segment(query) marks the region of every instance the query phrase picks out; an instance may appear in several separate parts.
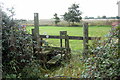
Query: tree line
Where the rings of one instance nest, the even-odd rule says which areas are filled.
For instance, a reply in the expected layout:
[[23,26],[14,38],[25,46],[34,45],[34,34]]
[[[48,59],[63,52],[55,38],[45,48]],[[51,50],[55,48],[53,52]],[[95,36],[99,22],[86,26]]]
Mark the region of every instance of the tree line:
[[[70,26],[74,26],[75,24],[74,25],[75,22],[78,23],[80,22],[82,18],[81,15],[82,13],[79,9],[79,4],[72,4],[69,8],[68,6],[68,11],[66,12],[62,15],[61,15],[63,20],[67,21],[69,25]],[[112,15],[112,17],[108,17],[104,15],[103,16],[91,17],[85,16],[84,19],[120,19],[120,17],[118,16],[113,17]],[[58,26],[58,23],[61,21],[60,18],[59,18],[57,13],[54,14],[54,19],[53,17],[55,25]]]
[[120,17],[119,16],[113,17],[102,16],[92,17],[85,16],[84,19],[120,19]]

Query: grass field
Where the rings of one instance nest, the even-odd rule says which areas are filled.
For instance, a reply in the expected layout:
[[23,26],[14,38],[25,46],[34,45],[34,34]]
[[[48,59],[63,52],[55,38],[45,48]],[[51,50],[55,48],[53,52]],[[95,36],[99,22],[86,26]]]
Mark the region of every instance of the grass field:
[[[64,66],[59,67],[53,71],[48,72],[47,74],[49,77],[60,76],[64,76],[76,78],[80,78],[80,76],[85,69],[85,67],[84,63],[80,60],[82,58],[81,54],[82,56],[82,51],[83,45],[82,40],[70,40],[70,46],[72,50],[71,54],[72,52],[72,55],[70,61],[70,63],[63,62]],[[58,27],[48,26],[46,27],[42,26],[40,27],[39,28],[40,34],[48,33],[46,34],[51,35],[59,35],[59,31],[68,31],[68,35],[71,36],[83,36],[83,28],[81,27]],[[109,26],[93,26],[89,27],[89,36],[92,37],[104,37],[104,35],[106,35],[109,31],[112,28]],[[54,46],[59,46],[59,39],[47,39],[45,40],[49,42],[49,44],[50,44]],[[31,29],[35,27],[27,27],[27,29],[31,34]],[[91,42],[90,40],[89,42]]]
[[[81,27],[62,27],[48,26],[40,26],[39,28],[40,34],[55,35],[59,35],[59,31],[67,31],[69,36],[83,36],[83,28]],[[92,37],[104,37],[109,31],[111,27],[109,26],[93,26],[89,27],[89,36]],[[81,40],[70,40],[70,46],[72,50],[82,50],[83,46],[83,41]],[[59,43],[59,39],[46,39],[44,40],[48,41],[49,45],[54,46],[60,46]],[[31,33],[31,29],[35,28],[33,27],[27,27],[27,31]]]

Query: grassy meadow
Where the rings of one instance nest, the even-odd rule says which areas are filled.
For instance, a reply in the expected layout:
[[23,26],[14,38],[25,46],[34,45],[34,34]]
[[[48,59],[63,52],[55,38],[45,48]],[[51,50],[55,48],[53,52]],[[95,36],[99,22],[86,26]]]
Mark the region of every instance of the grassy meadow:
[[[41,34],[54,35],[59,35],[59,32],[62,31],[67,31],[69,36],[83,36],[83,28],[81,27],[63,27],[49,26],[40,26],[39,29],[40,34],[43,35]],[[104,37],[109,31],[111,27],[112,26],[90,26],[89,29],[89,36],[92,37]],[[73,50],[77,50],[80,51],[78,50],[82,51],[83,45],[83,41],[81,40],[70,40],[70,48]],[[44,39],[50,44],[48,45],[55,46],[61,46],[59,44],[59,42],[60,44],[59,39]],[[28,32],[31,33],[31,29],[35,28],[33,27],[28,26],[27,29]],[[89,42],[91,42],[90,40]]]
[[[70,48],[72,49],[72,53],[71,51],[72,55],[70,61],[70,63],[63,62],[61,63],[65,65],[64,66],[60,66],[56,69],[53,68],[54,70],[47,73],[46,75],[50,77],[59,76],[64,76],[76,78],[80,78],[80,76],[85,69],[85,66],[83,62],[81,61],[82,55],[83,41],[81,40],[70,40]],[[40,26],[39,28],[40,34],[55,35],[59,35],[59,31],[67,31],[69,36],[83,36],[83,28],[81,27],[63,27],[47,26]],[[92,37],[105,37],[105,36],[109,31],[111,28],[111,26],[90,26],[89,29],[89,36]],[[49,45],[54,46],[60,46],[59,43],[59,39],[46,39],[44,40],[48,41]],[[31,29],[35,28],[33,27],[28,26],[27,29],[28,32],[31,33]],[[90,43],[92,42],[90,41],[89,41]]]

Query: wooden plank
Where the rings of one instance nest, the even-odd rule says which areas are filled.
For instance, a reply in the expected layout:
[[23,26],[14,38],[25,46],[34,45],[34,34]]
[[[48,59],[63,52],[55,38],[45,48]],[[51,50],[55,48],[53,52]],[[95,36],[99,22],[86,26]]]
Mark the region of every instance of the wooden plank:
[[47,51],[43,51],[42,54],[46,54],[46,55],[51,53],[53,51],[51,50],[45,50]]
[[[71,40],[83,40],[83,37],[79,36],[69,36],[67,37]],[[48,39],[60,39],[60,36],[56,35],[47,35],[49,36]],[[100,40],[102,38],[100,37],[88,37],[89,40],[94,40],[96,39]],[[47,38],[46,35],[39,35],[40,38]],[[26,36],[28,35],[32,35],[30,34],[26,34]],[[65,39],[65,37],[62,38]]]
[[[69,39],[74,40],[83,40],[83,37],[79,36],[68,36]],[[54,35],[49,35],[48,39],[60,39],[60,36]],[[102,38],[100,37],[88,37],[89,40],[100,39]],[[46,38],[46,35],[40,35],[41,38]],[[64,39],[65,39],[65,37],[61,37]]]
[[84,23],[83,26],[83,55],[86,55],[88,52],[88,39],[89,41],[88,34],[88,23]]
[[61,54],[58,54],[46,63],[50,64],[54,64],[61,58]]
[[65,43],[65,47],[67,50],[67,54],[70,53],[70,49],[69,42],[69,38],[67,34],[66,36]]
[[64,32],[60,31],[60,47],[62,48],[63,47],[62,42],[63,44],[62,38],[63,40],[63,33]]
[[66,36],[66,40],[65,38],[66,45],[65,45],[68,50],[70,48],[69,43],[69,38],[67,34]]

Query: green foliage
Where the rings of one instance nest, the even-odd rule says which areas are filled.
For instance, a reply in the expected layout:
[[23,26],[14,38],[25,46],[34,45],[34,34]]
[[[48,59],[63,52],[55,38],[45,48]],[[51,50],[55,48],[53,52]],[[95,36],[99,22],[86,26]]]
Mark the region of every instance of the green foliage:
[[55,22],[54,20],[56,27],[60,21],[60,19],[57,15],[57,13],[55,13],[54,16]]
[[41,65],[42,65],[40,61],[41,60],[34,60],[26,66],[23,70],[23,77],[28,78],[44,78],[49,77],[45,75],[48,74],[50,71],[47,69],[42,67]]
[[106,16],[102,16],[103,20],[104,19],[108,18]]
[[110,33],[109,34],[109,38],[103,42],[102,41],[100,46],[99,44],[96,48],[92,48],[92,55],[88,55],[90,56],[85,60],[86,67],[86,71],[84,72],[83,73],[82,77],[87,78],[106,78],[119,79],[120,77],[120,58],[118,50],[120,49],[117,47],[120,46],[119,44],[118,46],[118,37],[119,33],[118,34],[118,29],[117,27],[113,27]]
[[17,25],[17,24],[13,19],[13,13],[15,13],[11,10],[8,11],[10,11],[12,16],[8,16],[8,14],[6,14],[6,13],[2,11],[3,15],[2,13],[2,64],[3,74],[3,78],[21,78],[22,76],[22,71],[25,66],[32,61],[33,57],[32,41],[32,37],[30,35],[26,35],[26,32],[21,30],[18,30]]
[[80,60],[81,56],[82,55],[76,55],[75,54],[76,53],[77,54],[77,53],[81,53],[82,52],[75,51],[71,53],[73,53],[71,56],[70,62],[68,63],[67,61],[67,63],[63,61],[62,62],[63,66],[59,66],[61,67],[59,68],[58,69],[53,71],[52,73],[48,74],[50,77],[57,77],[70,78],[71,77],[76,78],[80,78],[81,72],[84,71],[84,67],[85,69],[84,65],[85,66],[82,61],[78,62]]
[[68,8],[68,12],[64,12],[66,13],[63,15],[64,20],[68,22],[69,22],[69,26],[71,21],[73,26],[74,24],[74,22],[81,22],[79,21],[83,18],[80,16],[82,13],[79,9],[78,11],[79,5],[77,4],[72,4],[72,6]]

